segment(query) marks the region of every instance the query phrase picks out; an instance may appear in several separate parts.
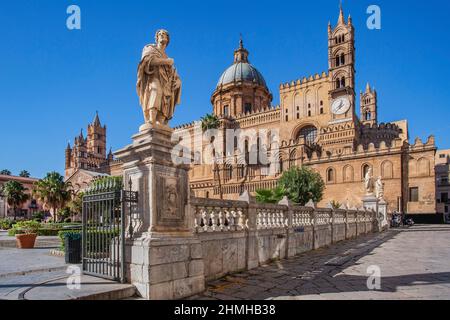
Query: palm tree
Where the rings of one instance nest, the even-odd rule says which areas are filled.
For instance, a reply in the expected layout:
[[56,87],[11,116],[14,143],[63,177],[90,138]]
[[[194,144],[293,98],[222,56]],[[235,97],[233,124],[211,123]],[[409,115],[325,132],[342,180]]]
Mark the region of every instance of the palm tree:
[[2,175],[11,176],[12,174],[10,170],[5,169],[1,171],[0,170],[0,175]]
[[211,129],[218,129],[220,125],[220,121],[218,117],[215,115],[212,114],[208,114],[201,118],[201,124],[203,133],[204,132]]
[[16,181],[11,180],[6,183],[5,184],[2,189],[2,194],[7,200],[8,206],[13,207],[14,213],[14,220],[18,219],[17,218],[17,209],[21,207],[31,197],[26,193],[27,189],[20,183]]
[[26,170],[22,170],[19,175],[19,176],[24,178],[28,178],[32,175]]
[[[201,123],[202,131],[205,132],[208,130],[218,129],[220,126],[220,122],[219,118],[215,115],[211,114],[207,114],[207,115],[201,118]],[[214,171],[217,175],[218,181],[218,185],[220,197],[220,199],[223,199],[223,193],[221,180],[220,175],[220,170],[216,156],[216,154],[214,154]]]
[[36,182],[34,187],[33,194],[48,207],[52,209],[54,216],[54,222],[57,222],[58,214],[58,209],[64,208],[66,204],[70,201],[72,196],[70,183],[66,183],[63,176],[56,172],[52,172],[47,174],[45,178]]

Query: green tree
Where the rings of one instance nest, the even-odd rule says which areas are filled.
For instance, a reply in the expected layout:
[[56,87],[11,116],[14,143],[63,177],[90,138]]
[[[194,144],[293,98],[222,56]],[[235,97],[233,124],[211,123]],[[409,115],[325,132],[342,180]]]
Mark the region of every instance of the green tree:
[[48,207],[53,210],[54,218],[54,222],[58,222],[58,210],[65,207],[65,206],[71,199],[71,187],[70,183],[66,183],[63,176],[56,172],[49,172],[45,178],[36,182],[34,187],[33,194]]
[[201,124],[203,133],[204,132],[211,129],[218,129],[220,125],[220,121],[218,117],[215,115],[212,114],[208,114],[201,118]]
[[2,188],[2,194],[6,199],[9,206],[13,207],[14,213],[14,220],[18,219],[17,218],[17,209],[22,207],[22,205],[31,197],[26,193],[27,189],[20,183],[16,181],[11,180],[4,184]]
[[82,213],[83,201],[84,193],[82,192],[78,192],[77,194],[73,195],[72,200],[68,203],[68,207],[73,215],[81,215]]
[[293,202],[303,206],[311,200],[318,202],[322,201],[325,185],[320,175],[307,167],[297,168],[299,167],[294,167],[287,171],[284,172],[278,183],[278,187],[272,190],[256,190],[256,198],[258,202],[265,203],[278,203],[285,195]]
[[[208,130],[217,129],[220,127],[220,122],[219,118],[215,115],[211,114],[207,114],[206,116],[201,118],[201,123],[202,131],[205,132]],[[223,199],[223,194],[222,185],[221,181],[220,170],[216,156],[216,154],[214,154],[214,171],[217,175],[218,186],[220,197],[220,199]]]
[[303,206],[312,200],[316,203],[322,200],[325,187],[325,184],[319,173],[318,173],[307,167],[294,167],[284,173],[278,183],[279,187],[285,190],[285,193],[291,201]]
[[0,175],[2,175],[11,176],[12,174],[10,170],[5,169],[1,171],[0,170]]
[[19,175],[21,177],[25,178],[29,178],[31,175],[28,171],[24,170],[22,170]]
[[265,203],[276,204],[281,201],[286,194],[286,191],[281,187],[277,187],[277,188],[270,190],[272,189],[265,189],[257,190],[256,193],[256,198],[257,202],[261,203]]
[[116,177],[112,176],[107,176],[95,180],[90,183],[88,190],[92,190],[94,192],[99,192],[103,191],[106,192],[115,191],[119,191],[123,189],[124,188],[123,183],[123,177],[121,176]]

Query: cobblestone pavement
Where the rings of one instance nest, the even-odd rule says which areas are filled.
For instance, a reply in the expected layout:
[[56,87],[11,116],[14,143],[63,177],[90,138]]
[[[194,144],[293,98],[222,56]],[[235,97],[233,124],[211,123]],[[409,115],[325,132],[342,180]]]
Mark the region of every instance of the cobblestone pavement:
[[[280,261],[246,272],[229,276],[224,279],[211,282],[203,295],[194,297],[191,299],[216,300],[234,300],[238,299],[259,300],[265,299],[286,300],[367,300],[416,299],[427,300],[431,299],[450,300],[450,225],[420,225],[408,229],[394,230],[381,234],[365,236],[356,240],[339,243],[331,247],[307,253],[289,260]],[[368,266],[379,266],[381,273],[381,289],[373,291],[368,289]]]

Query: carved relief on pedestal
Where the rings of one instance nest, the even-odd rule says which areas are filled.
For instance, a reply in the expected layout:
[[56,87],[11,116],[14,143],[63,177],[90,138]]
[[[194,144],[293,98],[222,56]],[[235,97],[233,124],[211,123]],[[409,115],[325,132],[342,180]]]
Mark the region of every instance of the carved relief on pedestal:
[[186,188],[187,183],[185,174],[180,173],[177,169],[175,175],[168,175],[161,173],[157,174],[157,197],[159,204],[157,207],[157,226],[168,227],[179,227],[185,222],[185,207],[187,203]]

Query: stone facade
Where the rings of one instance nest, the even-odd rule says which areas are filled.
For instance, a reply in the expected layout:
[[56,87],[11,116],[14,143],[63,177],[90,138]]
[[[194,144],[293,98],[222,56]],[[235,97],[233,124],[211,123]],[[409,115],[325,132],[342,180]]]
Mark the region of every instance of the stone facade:
[[[425,143],[418,139],[413,143],[409,142],[408,124],[406,120],[379,124],[377,97],[377,91],[369,85],[359,94],[359,107],[357,107],[355,80],[355,32],[351,18],[345,19],[341,9],[336,27],[328,25],[329,71],[283,84],[279,87],[280,106],[271,107],[272,96],[261,74],[249,62],[249,53],[244,47],[242,41],[234,54],[234,63],[221,77],[211,99],[214,114],[221,120],[219,130],[224,138],[226,129],[241,130],[236,135],[240,142],[234,142],[234,152],[218,154],[220,165],[207,164],[197,160],[208,156],[210,140],[204,138],[197,122],[176,128],[176,134],[181,137],[190,136],[195,163],[190,169],[190,185],[196,197],[220,198],[236,200],[243,191],[247,190],[253,193],[259,189],[273,188],[284,171],[293,166],[308,166],[320,173],[326,183],[326,188],[321,207],[332,200],[353,206],[359,205],[364,193],[362,181],[368,169],[372,168],[375,178],[381,176],[385,184],[385,195],[389,211],[406,212],[412,214],[436,214],[435,175],[434,169],[436,146],[432,135]],[[254,151],[271,153],[275,149],[279,150],[275,156],[277,163],[276,174],[267,175],[267,165],[262,163],[250,164],[246,161]],[[217,143],[222,144],[221,150],[227,150],[225,138]],[[195,147],[200,139],[201,150]]]
[[[97,173],[105,175],[122,176],[122,170],[120,161],[115,160],[112,151],[106,154],[107,142],[107,127],[102,125],[97,113],[92,123],[88,125],[88,137],[84,137],[82,130],[78,137],[75,137],[73,148],[69,143],[65,151],[65,180],[72,180],[78,185],[78,189],[85,187],[92,179],[92,173]],[[79,169],[88,174],[78,174]],[[84,181],[81,177],[85,177]]]
[[450,216],[450,154],[450,150],[439,150],[436,155],[436,164],[435,168],[436,180],[436,189],[437,209],[438,213],[445,215],[446,221],[450,221],[449,214]]

